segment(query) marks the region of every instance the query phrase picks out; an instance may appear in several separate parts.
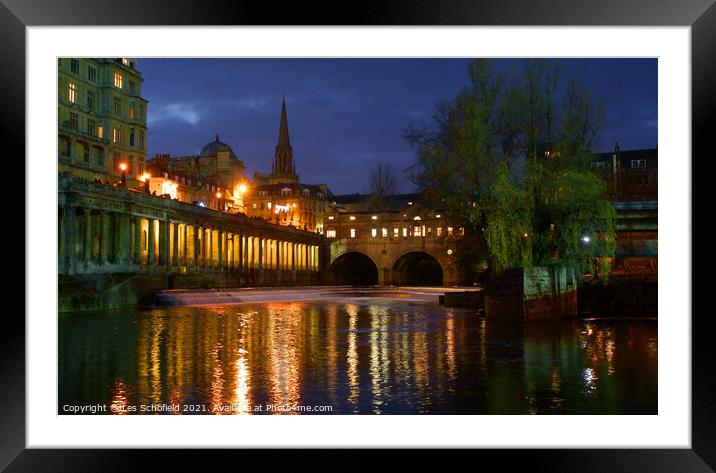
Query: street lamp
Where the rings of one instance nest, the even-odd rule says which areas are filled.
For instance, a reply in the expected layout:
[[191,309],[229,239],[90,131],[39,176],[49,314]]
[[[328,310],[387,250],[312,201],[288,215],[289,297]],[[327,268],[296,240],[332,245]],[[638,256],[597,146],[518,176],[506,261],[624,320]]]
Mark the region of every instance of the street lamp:
[[119,167],[122,173],[122,180],[121,182],[123,187],[126,187],[126,176],[127,164],[124,162],[123,162],[119,164]]

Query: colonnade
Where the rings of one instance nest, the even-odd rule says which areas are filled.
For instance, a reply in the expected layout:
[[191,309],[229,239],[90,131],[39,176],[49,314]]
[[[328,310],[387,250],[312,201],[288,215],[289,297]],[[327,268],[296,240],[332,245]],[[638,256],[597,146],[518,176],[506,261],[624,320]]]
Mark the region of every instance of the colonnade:
[[134,271],[197,272],[303,271],[316,272],[320,270],[320,245],[280,239],[274,235],[264,235],[262,230],[224,222],[212,223],[191,223],[169,218],[158,218],[150,216],[69,206],[59,206],[58,238],[59,246],[58,250],[60,274]]

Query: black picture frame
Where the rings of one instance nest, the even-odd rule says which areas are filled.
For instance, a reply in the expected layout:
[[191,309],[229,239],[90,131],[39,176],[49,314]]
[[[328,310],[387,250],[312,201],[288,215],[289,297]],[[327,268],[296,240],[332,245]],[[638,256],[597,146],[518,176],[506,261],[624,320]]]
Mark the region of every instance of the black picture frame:
[[[708,220],[695,217],[710,214],[710,181],[714,168],[712,131],[709,126],[716,114],[716,7],[713,0],[599,0],[484,1],[476,0],[365,1],[339,8],[299,2],[280,7],[271,3],[176,0],[127,1],[117,4],[104,0],[0,0],[0,90],[2,94],[1,120],[5,138],[3,148],[7,185],[24,197],[29,177],[25,173],[25,135],[21,126],[25,121],[25,30],[27,26],[92,25],[455,25],[691,26],[692,103],[692,155],[699,157],[699,173],[692,173],[692,254],[708,255],[716,240]],[[520,464],[528,464],[530,471],[555,471],[704,472],[716,470],[716,352],[711,337],[711,311],[701,309],[692,320],[692,449],[594,449],[486,450],[453,452],[449,455],[475,454],[498,462],[507,472]],[[25,449],[25,324],[18,311],[7,310],[3,312],[0,372],[0,415],[0,467],[9,471],[130,471],[147,469],[148,464],[159,459],[168,471],[174,464],[186,467],[193,462],[205,463],[209,454],[216,463],[240,455],[243,461],[263,460],[266,452],[217,450],[95,450]],[[314,463],[314,469],[345,470],[371,468],[376,452],[335,450],[328,453],[290,451],[288,457],[272,455],[271,469],[299,461]],[[16,286],[25,283],[25,278],[15,274],[25,267],[25,218],[25,206],[18,206],[16,197],[2,211],[12,225],[0,231],[6,266],[12,271]],[[690,274],[672,276],[692,279],[692,302],[703,299],[712,281],[695,266]],[[425,452],[413,451],[403,457],[405,461],[424,462]],[[673,157],[689,163],[689,156]]]

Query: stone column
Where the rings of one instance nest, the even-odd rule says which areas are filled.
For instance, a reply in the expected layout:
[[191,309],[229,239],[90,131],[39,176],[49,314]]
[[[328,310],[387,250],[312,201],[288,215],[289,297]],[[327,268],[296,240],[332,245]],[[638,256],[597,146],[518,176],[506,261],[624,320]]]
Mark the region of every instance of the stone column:
[[110,229],[110,222],[109,215],[106,211],[102,211],[100,215],[100,264],[107,264],[109,261],[109,253],[111,240]]
[[223,250],[224,252],[224,245],[223,243],[224,233],[220,228],[217,232],[217,260],[216,264],[219,271],[223,271],[224,259]]
[[264,239],[260,237],[259,236],[258,245],[258,269],[260,272],[263,268],[264,243]]
[[118,214],[118,253],[117,255],[118,263],[122,265],[128,265],[130,262],[130,221],[130,217],[129,213]]
[[172,252],[172,257],[171,266],[179,266],[179,223],[177,222],[170,223],[173,227]]
[[83,258],[85,265],[86,269],[91,261],[93,243],[92,238],[91,209],[84,209],[84,223],[83,254]]
[[155,228],[154,219],[148,217],[147,244],[147,265],[151,267],[155,266],[155,243],[154,232]]
[[188,225],[184,223],[183,227],[182,232],[183,241],[182,239],[182,257],[180,261],[180,265],[184,266],[188,266],[188,260],[189,262],[188,253]]
[[76,221],[76,208],[68,206],[65,209],[63,217],[65,221],[64,229],[65,239],[65,269],[68,274],[73,274],[76,270],[76,254],[77,256],[76,239],[77,228]]
[[138,265],[142,265],[142,219],[140,216],[136,216],[135,219],[134,247],[134,263]]
[[194,243],[193,248],[193,260],[194,270],[198,272],[199,270],[199,251],[200,247],[199,232],[199,227],[195,225],[192,226],[193,232],[193,239]]

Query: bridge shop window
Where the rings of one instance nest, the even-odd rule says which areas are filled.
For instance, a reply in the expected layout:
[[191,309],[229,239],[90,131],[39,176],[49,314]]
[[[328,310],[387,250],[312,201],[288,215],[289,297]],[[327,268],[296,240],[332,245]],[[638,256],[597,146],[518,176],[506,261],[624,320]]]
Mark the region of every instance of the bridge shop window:
[[442,235],[442,227],[437,227],[436,230],[436,236],[439,237]]
[[326,232],[326,237],[329,238],[336,238],[336,230],[334,229],[328,229]]
[[399,228],[395,227],[397,228],[393,228],[393,236],[396,238],[400,237],[399,236]]
[[381,229],[382,237],[384,238],[388,237],[388,230],[387,228],[383,228]]
[[447,227],[447,234],[448,236],[452,236],[453,234],[453,228],[451,227]]
[[372,227],[371,232],[372,237],[376,237],[377,235],[377,229]]
[[631,168],[646,168],[646,160],[644,159],[638,159],[634,160],[631,160]]
[[408,235],[408,229],[409,228],[405,227],[403,229],[403,237],[407,237]]
[[350,231],[350,237],[352,238],[356,238],[356,230],[355,228],[351,228]]

